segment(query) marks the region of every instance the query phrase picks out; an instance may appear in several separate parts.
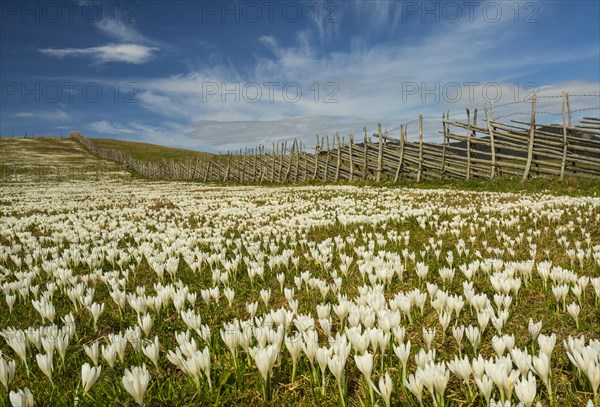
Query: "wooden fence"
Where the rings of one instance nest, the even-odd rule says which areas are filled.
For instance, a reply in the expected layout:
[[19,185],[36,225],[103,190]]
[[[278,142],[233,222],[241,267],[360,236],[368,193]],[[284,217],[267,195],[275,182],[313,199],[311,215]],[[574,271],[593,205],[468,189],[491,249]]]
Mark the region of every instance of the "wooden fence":
[[477,110],[467,112],[465,121],[452,120],[449,113],[442,114],[441,143],[425,142],[423,138],[423,116],[419,117],[418,141],[408,141],[407,125],[401,126],[398,137],[392,137],[378,125],[376,137],[368,137],[364,127],[359,143],[353,132],[348,141],[341,141],[338,133],[334,134],[331,147],[329,137],[318,139],[310,153],[303,143],[297,140],[274,145],[270,152],[263,146],[224,156],[152,163],[133,159],[122,152],[97,148],[92,141],[76,133],[72,135],[83,143],[90,151],[102,157],[120,162],[127,168],[150,179],[250,182],[273,182],[284,183],[310,181],[368,180],[394,182],[405,179],[418,181],[443,178],[466,179],[492,179],[499,176],[519,177],[524,180],[532,176],[575,177],[600,179],[600,117],[585,117],[574,125],[568,93],[562,93],[562,124],[541,124],[536,121],[537,96],[532,96],[530,120],[502,122],[496,118],[493,104],[483,108],[484,120]]
[[0,163],[0,182],[52,182],[75,181],[103,181],[117,179],[130,179],[130,174],[117,168],[108,168],[102,165],[68,164],[55,165],[49,164],[32,164],[12,163]]

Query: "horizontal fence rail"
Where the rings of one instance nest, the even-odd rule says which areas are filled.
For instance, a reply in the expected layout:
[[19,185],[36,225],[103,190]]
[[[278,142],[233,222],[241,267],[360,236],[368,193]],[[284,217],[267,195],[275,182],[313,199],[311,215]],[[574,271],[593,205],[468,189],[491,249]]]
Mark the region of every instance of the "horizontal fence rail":
[[438,143],[425,142],[423,136],[423,115],[419,117],[418,141],[408,141],[407,125],[401,125],[399,137],[392,137],[379,126],[374,140],[367,136],[366,127],[358,143],[352,131],[348,141],[341,141],[337,132],[330,142],[329,137],[318,139],[310,153],[299,140],[274,145],[269,152],[263,145],[238,153],[211,157],[155,162],[137,160],[119,151],[97,148],[93,141],[76,132],[70,134],[96,155],[120,163],[125,167],[148,179],[287,183],[307,181],[324,181],[329,182],[361,180],[389,181],[410,180],[419,181],[445,178],[462,179],[491,179],[502,176],[518,177],[524,180],[536,176],[593,178],[600,179],[600,117],[585,117],[573,125],[569,94],[562,93],[561,124],[541,124],[535,121],[538,97],[534,95],[531,100],[530,121],[515,120],[501,121],[495,116],[494,105],[483,107],[483,121],[481,112],[466,110],[466,120],[453,120],[449,113],[442,114],[442,128],[439,132],[442,141]]

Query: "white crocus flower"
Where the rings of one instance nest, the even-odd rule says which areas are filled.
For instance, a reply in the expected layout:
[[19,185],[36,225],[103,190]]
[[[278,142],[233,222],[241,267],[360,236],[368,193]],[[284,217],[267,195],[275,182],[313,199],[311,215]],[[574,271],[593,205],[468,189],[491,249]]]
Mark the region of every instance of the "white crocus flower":
[[102,355],[107,362],[111,368],[113,367],[117,356],[117,351],[115,345],[111,344],[110,344],[106,346],[102,345]]
[[36,360],[39,367],[42,372],[47,376],[51,383],[53,383],[52,379],[53,363],[52,354],[47,353],[45,354],[37,354],[36,356]]
[[159,340],[158,336],[155,336],[154,341],[149,343],[145,346],[142,347],[142,350],[145,355],[151,360],[154,365],[158,368],[158,360],[160,349]]
[[362,355],[354,355],[354,360],[358,369],[362,373],[365,380],[370,390],[372,402],[374,401],[372,392],[371,388],[375,387],[371,379],[374,361],[373,360],[373,355],[365,351],[365,354],[361,356]]
[[26,387],[24,389],[20,389],[16,391],[11,391],[9,394],[10,401],[13,407],[34,407],[34,399],[32,394],[30,390]]
[[268,345],[265,347],[255,347],[249,349],[251,355],[255,362],[264,382],[263,389],[263,395],[266,401],[270,399],[270,378],[272,370],[278,356],[278,349],[273,345]]
[[371,385],[378,393],[383,399],[386,407],[390,407],[391,401],[391,393],[393,388],[393,384],[388,372],[386,372],[384,377],[380,377],[378,385],[379,389],[375,388],[374,384],[371,383]]
[[98,342],[94,342],[91,346],[84,345],[83,347],[86,354],[92,361],[94,365],[94,366],[98,366],[99,350],[99,344]]
[[475,326],[471,325],[467,326],[465,331],[467,338],[471,344],[473,348],[473,350],[475,354],[477,353],[477,349],[481,341],[481,336],[479,328]]
[[523,403],[527,407],[531,406],[536,396],[536,380],[530,371],[526,379],[523,377],[515,383],[515,392],[521,403]]
[[122,383],[127,391],[134,399],[139,406],[142,406],[145,393],[150,380],[150,375],[144,363],[142,366],[135,366],[130,369],[125,369],[124,375],[122,379]]
[[578,319],[580,311],[580,306],[575,301],[567,306],[567,310],[570,315],[571,316],[572,316],[576,323],[576,327],[579,328],[579,319]]
[[299,358],[302,351],[302,339],[300,334],[295,335],[297,336],[291,337],[285,337],[285,345],[291,356],[293,365],[291,381],[294,382],[297,368],[297,363]]
[[322,388],[322,393],[325,394],[325,387],[326,373],[327,367],[330,351],[327,347],[319,347],[316,352],[316,358],[321,372]]
[[95,303],[88,307],[88,309],[92,315],[94,322],[94,330],[98,329],[97,328],[97,322],[104,309],[104,303],[101,304]]
[[88,392],[99,377],[101,372],[101,367],[92,367],[86,362],[82,367],[82,379],[81,379],[84,392]]
[[548,357],[545,353],[541,352],[538,356],[533,356],[532,361],[532,368],[534,372],[538,375],[546,387],[548,392],[549,396],[552,397],[552,391],[550,379],[549,375],[550,371],[550,361]]
[[224,294],[228,302],[229,307],[231,307],[233,303],[234,295],[235,297],[235,292],[232,288],[228,287],[223,290]]
[[[404,385],[413,393],[418,400],[420,405],[422,405],[422,396],[423,390],[424,384],[423,386],[422,378],[420,374],[410,374],[407,380],[404,381]],[[419,372],[419,370],[416,371]]]
[[490,401],[491,393],[493,389],[493,382],[488,376],[484,374],[480,379],[476,377],[475,380],[476,384],[484,398],[485,398],[487,404],[489,405]]
[[150,314],[147,313],[140,317],[138,314],[138,325],[144,333],[146,337],[148,337],[153,324],[153,321],[150,315]]
[[538,336],[538,344],[540,348],[540,351],[544,353],[548,358],[549,361],[551,358],[552,353],[556,343],[556,336],[553,332],[551,335],[547,336],[542,334]]
[[342,385],[344,378],[344,371],[345,367],[346,359],[341,356],[337,354],[332,354],[329,358],[327,362],[329,369],[336,379],[338,384],[338,388],[342,404],[344,406],[346,405],[345,396]]
[[8,391],[9,384],[13,381],[15,375],[16,365],[14,360],[6,362],[2,356],[2,354],[0,351],[0,381],[3,385],[6,391]]
[[402,365],[402,380],[404,381],[406,378],[406,367],[410,354],[411,343],[410,340],[405,343],[401,343],[397,346],[394,345],[393,348],[394,352],[399,359]]

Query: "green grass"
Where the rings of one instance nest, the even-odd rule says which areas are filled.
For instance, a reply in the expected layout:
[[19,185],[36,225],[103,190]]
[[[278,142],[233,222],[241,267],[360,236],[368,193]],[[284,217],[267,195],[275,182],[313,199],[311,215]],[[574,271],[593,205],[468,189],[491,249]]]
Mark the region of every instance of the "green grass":
[[139,160],[154,162],[165,160],[179,160],[191,158],[202,158],[213,157],[215,154],[185,149],[168,147],[154,144],[113,139],[93,138],[89,139],[99,148],[116,150],[127,154],[133,158]]
[[[288,186],[314,186],[343,185],[364,187],[395,188],[440,189],[457,189],[466,191],[528,194],[535,193],[542,193],[554,195],[577,196],[600,196],[600,182],[596,180],[573,178],[566,178],[562,181],[554,177],[544,178],[532,178],[522,182],[521,178],[503,177],[492,180],[478,179],[466,181],[454,179],[415,181],[401,180],[396,183],[389,181],[376,182],[372,180],[342,181],[338,182],[306,181],[290,184],[283,184]],[[224,182],[214,181],[207,184],[223,186],[254,186],[260,183],[254,182]],[[282,184],[265,181],[260,184],[264,187],[279,188]]]

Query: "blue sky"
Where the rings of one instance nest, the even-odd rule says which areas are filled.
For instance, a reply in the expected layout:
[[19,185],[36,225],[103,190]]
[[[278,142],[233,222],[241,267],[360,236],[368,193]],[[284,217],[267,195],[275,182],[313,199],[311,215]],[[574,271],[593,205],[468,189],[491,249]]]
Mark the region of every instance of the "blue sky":
[[[225,151],[298,138],[312,146],[316,135],[361,133],[364,125],[372,132],[378,122],[395,134],[400,124],[410,122],[409,137],[416,137],[415,121],[422,112],[426,119],[426,139],[437,141],[441,111],[460,113],[494,99],[496,104],[519,102],[497,108],[496,116],[530,111],[529,101],[521,102],[535,92],[542,96],[559,95],[564,90],[576,95],[600,95],[600,1],[426,1],[259,1],[253,2],[217,1],[69,2],[4,0],[1,4],[0,67],[1,90],[0,135],[65,135],[76,129],[89,136],[128,139],[215,152]],[[561,107],[559,98],[541,98],[539,104],[540,120],[558,122]],[[599,96],[572,97],[573,110],[600,107]],[[599,110],[588,110],[574,115],[598,116]]]

